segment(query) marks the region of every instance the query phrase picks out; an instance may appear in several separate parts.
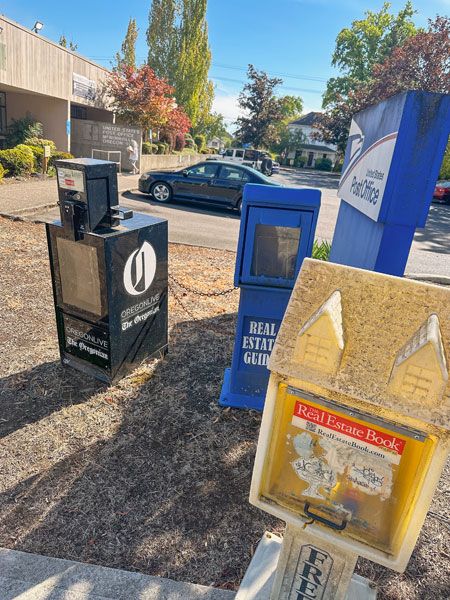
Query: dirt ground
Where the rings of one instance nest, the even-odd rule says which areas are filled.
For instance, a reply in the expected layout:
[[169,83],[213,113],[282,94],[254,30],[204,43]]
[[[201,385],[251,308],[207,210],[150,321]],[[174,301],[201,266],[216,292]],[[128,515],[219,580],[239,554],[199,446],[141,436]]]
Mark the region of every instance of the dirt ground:
[[[283,532],[283,524],[248,504],[248,494],[260,420],[259,413],[218,408],[217,403],[225,367],[230,365],[239,292],[210,299],[187,293],[174,283],[170,297],[170,351],[165,359],[145,365],[114,387],[107,387],[72,370],[62,368],[59,363],[44,226],[0,219],[0,285],[2,302],[0,340],[0,546],[125,569],[236,590],[263,531]],[[415,552],[405,573],[400,575],[361,559],[356,570],[380,584],[380,600],[437,600],[450,597],[448,570],[450,556],[448,503],[450,471],[446,469]],[[235,254],[229,252],[177,245],[170,245],[170,272],[185,285],[204,291],[231,288]]]

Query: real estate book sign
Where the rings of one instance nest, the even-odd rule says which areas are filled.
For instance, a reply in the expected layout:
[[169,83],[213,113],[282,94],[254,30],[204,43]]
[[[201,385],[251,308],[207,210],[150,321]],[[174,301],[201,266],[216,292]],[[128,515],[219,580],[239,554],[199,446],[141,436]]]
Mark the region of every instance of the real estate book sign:
[[430,204],[450,131],[450,95],[417,91],[410,91],[392,97],[355,115],[352,120],[338,192],[341,202],[332,245],[330,260],[334,262],[396,275],[403,275],[416,227],[425,227]]

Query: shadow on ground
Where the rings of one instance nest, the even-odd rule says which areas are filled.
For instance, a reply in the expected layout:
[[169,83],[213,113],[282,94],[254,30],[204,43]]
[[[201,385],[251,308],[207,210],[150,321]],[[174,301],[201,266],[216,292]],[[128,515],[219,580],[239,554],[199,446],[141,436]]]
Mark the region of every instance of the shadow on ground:
[[[82,410],[86,422],[92,421],[91,437],[72,432],[70,417],[57,421],[63,435],[76,437],[71,451],[49,467],[11,487],[0,495],[0,546],[47,555],[131,570],[182,580],[231,588],[241,579],[250,559],[252,550],[266,528],[277,524],[275,520],[249,505],[248,496],[260,418],[256,412],[220,410],[217,405],[224,369],[230,362],[234,315],[177,324],[171,332],[169,355],[158,363],[150,379],[139,382],[135,376],[102,395],[102,400],[88,406],[94,396],[105,389],[86,377],[53,363],[37,367],[1,382],[10,406],[16,401],[19,407],[5,426],[5,433],[76,403],[75,410]],[[121,417],[116,427],[98,438],[96,428],[111,420],[101,416],[110,409],[115,415],[120,409]],[[39,452],[41,433],[28,441],[30,453]],[[41,401],[29,403],[30,389]]]
[[450,254],[450,205],[441,203],[432,203],[428,215],[425,229],[417,229],[414,240],[423,244],[421,250],[429,252],[433,252],[446,254]]
[[161,203],[154,200],[151,195],[135,191],[136,192],[128,191],[122,193],[122,197],[126,199],[136,201],[153,206],[166,206],[172,209],[197,214],[204,214],[214,216],[228,217],[231,219],[240,219],[239,213],[231,208],[217,206],[213,206],[212,203],[204,203],[197,201],[185,199],[181,200],[173,200],[167,203]]

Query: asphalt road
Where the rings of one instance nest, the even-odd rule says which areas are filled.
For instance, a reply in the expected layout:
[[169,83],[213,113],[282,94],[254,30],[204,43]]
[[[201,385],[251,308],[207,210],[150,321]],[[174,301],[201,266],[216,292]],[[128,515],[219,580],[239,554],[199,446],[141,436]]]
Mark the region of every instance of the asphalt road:
[[[239,216],[231,210],[198,205],[187,201],[167,204],[160,204],[154,201],[147,195],[134,191],[123,191],[120,200],[122,206],[169,220],[169,241],[174,242],[236,251],[239,229]],[[450,277],[450,205],[432,204],[425,229],[417,230],[411,251],[406,271],[410,274],[431,274]],[[273,178],[286,186],[319,188],[322,193],[322,203],[316,233],[317,238],[331,241],[339,207],[339,199],[336,194],[339,178],[335,175],[311,171],[284,170]],[[37,212],[33,217],[46,221],[58,218],[58,209]],[[42,203],[50,203],[55,196],[55,182],[48,185],[50,191],[48,195],[41,193]],[[121,190],[136,187],[137,179],[131,177],[121,183]],[[2,195],[8,194],[7,185],[0,189],[0,205],[2,200]]]

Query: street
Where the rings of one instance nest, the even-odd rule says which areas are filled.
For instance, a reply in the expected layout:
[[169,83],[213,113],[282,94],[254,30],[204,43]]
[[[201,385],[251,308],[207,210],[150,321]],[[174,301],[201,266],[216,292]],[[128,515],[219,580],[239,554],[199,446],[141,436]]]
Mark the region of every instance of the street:
[[[169,220],[169,238],[171,242],[235,251],[236,250],[240,219],[238,215],[230,210],[186,201],[160,205],[148,196],[137,191],[137,176],[121,176],[119,183],[121,206]],[[407,274],[430,274],[438,276],[450,276],[450,206],[432,203],[426,229],[417,230],[406,269]],[[332,241],[340,201],[336,195],[339,179],[336,175],[316,171],[298,170],[283,170],[273,178],[286,186],[299,187],[314,187],[320,189],[322,193],[321,206],[316,233],[316,238]],[[0,212],[9,212],[2,207],[11,205],[9,196],[12,192],[17,199],[15,206],[19,200],[20,190],[23,186],[29,192],[36,190],[34,205],[42,207],[56,203],[56,180],[43,182],[34,182],[0,187]],[[50,209],[40,209],[29,217],[48,222],[59,217],[59,212],[57,206]]]

